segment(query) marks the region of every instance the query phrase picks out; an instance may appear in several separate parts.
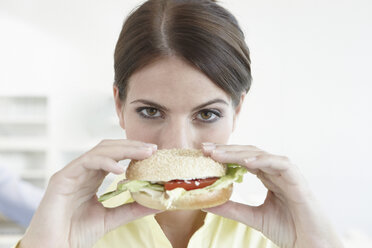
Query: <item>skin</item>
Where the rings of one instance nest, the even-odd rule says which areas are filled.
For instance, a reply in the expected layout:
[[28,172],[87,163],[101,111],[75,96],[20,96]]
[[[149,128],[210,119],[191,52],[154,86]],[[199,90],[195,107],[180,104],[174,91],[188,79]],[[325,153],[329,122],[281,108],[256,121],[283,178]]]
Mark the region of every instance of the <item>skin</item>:
[[[185,247],[193,233],[202,225],[205,213],[201,211],[177,211],[161,212],[143,207],[136,203],[125,205],[112,209],[106,209],[97,200],[95,194],[104,177],[110,172],[117,174],[124,173],[117,165],[117,161],[124,159],[143,159],[152,155],[156,149],[175,148],[193,148],[202,149],[205,155],[223,163],[237,163],[245,167],[259,178],[268,189],[267,199],[260,207],[254,207],[229,201],[221,206],[203,210],[239,221],[258,230],[281,247],[342,247],[341,243],[321,211],[298,168],[286,157],[271,154],[251,145],[227,145],[230,136],[234,129],[244,98],[243,93],[239,106],[233,106],[230,96],[220,89],[202,73],[177,57],[167,57],[153,63],[133,74],[129,81],[129,87],[125,101],[119,100],[117,88],[114,86],[114,96],[121,127],[126,130],[127,140],[105,140],[55,174],[50,181],[44,197],[20,245],[22,247],[90,247],[104,234],[118,226],[149,214],[156,214],[156,219],[166,235],[174,247]],[[51,232],[50,226],[59,232]]]

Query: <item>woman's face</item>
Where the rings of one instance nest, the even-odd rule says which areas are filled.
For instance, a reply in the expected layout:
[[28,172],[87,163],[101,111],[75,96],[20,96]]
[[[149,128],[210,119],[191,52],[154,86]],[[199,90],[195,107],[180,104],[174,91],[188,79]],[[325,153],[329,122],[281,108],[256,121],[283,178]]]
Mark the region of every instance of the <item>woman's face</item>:
[[236,116],[239,112],[240,106],[233,108],[230,96],[218,87],[204,74],[177,57],[167,57],[153,63],[133,74],[129,80],[127,96],[124,103],[119,101],[117,88],[113,87],[117,111],[121,125],[126,131],[127,139],[157,144],[159,149],[180,148],[192,148],[201,149],[201,142],[227,143],[230,135],[234,128]]

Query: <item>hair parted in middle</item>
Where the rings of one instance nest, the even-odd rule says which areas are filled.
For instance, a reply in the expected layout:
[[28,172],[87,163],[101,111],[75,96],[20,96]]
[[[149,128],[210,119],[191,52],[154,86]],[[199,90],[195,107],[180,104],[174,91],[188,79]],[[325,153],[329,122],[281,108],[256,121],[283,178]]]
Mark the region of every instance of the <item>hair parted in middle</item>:
[[235,17],[226,9],[211,0],[148,0],[133,11],[124,22],[114,53],[115,84],[119,90],[120,100],[125,101],[130,76],[135,72],[159,59],[169,56],[177,56],[202,72],[218,86],[231,96],[234,106],[240,102],[240,97],[243,92],[248,92],[252,81],[249,52],[244,35]]

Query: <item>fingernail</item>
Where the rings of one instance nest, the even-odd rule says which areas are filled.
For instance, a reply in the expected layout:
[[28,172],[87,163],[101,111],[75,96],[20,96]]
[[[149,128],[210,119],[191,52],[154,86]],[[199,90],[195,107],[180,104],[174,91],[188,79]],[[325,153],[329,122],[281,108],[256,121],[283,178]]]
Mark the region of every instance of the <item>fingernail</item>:
[[206,150],[212,150],[216,148],[216,145],[214,143],[204,142],[206,143],[202,143],[202,145],[205,151]]
[[211,142],[203,142],[202,145],[205,146],[215,146],[215,144]]
[[154,151],[157,150],[157,145],[156,144],[146,143],[144,145],[149,148],[150,148]]
[[147,152],[152,152],[153,150],[153,148],[149,146],[143,146],[145,147],[140,147],[138,148]]
[[246,163],[249,163],[254,161],[258,158],[254,157],[249,157],[251,158],[247,158],[243,160],[245,164]]
[[213,150],[212,153],[215,154],[222,154],[226,152],[225,150]]

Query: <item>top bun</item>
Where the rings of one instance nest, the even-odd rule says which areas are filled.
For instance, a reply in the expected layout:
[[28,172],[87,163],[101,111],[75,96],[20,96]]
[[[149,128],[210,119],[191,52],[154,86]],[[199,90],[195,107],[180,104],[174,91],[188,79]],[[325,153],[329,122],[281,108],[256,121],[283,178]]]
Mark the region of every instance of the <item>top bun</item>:
[[213,160],[213,159],[204,156],[201,150],[189,149],[164,149],[158,151],[150,157],[140,161],[132,160],[126,172],[126,178],[130,180],[157,181],[169,181],[177,179],[189,180],[192,179],[214,177],[220,177],[226,175],[226,166]]

